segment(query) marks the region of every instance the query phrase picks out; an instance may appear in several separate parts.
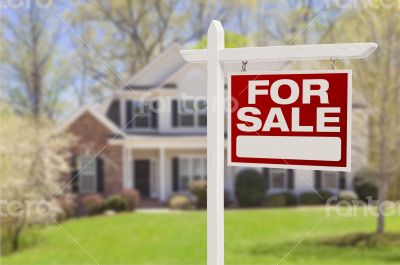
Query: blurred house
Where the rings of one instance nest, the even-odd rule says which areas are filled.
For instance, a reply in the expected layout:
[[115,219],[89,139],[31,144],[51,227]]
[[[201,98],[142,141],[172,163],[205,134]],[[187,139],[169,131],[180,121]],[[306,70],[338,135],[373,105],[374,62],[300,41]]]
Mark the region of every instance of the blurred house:
[[[131,78],[119,92],[100,106],[87,106],[80,109],[63,125],[63,129],[76,135],[80,141],[72,150],[74,154],[71,162],[73,171],[66,181],[77,175],[72,182],[73,190],[81,194],[98,193],[109,195],[116,193],[125,188],[134,188],[140,191],[142,197],[165,202],[172,193],[187,191],[189,181],[206,178],[206,68],[206,64],[188,64],[180,57],[178,45],[172,45]],[[259,168],[269,183],[268,192],[292,191],[297,194],[307,191],[318,190],[329,190],[336,193],[342,190],[352,189],[352,173]],[[367,137],[353,131],[353,147],[352,167],[354,173],[366,163],[367,145]],[[273,63],[254,63],[247,66],[247,71],[280,70],[290,67],[289,62],[275,62]],[[225,188],[233,195],[236,174],[244,168],[232,167],[225,167]],[[366,115],[362,105],[354,97],[353,114],[353,122],[358,121],[365,125]],[[224,66],[226,72],[240,72],[241,63]]]

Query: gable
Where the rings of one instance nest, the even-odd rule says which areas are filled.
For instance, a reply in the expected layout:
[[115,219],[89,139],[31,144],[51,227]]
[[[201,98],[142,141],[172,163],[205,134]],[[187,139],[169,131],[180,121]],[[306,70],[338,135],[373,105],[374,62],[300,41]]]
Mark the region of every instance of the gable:
[[[66,130],[70,131],[70,130],[80,126],[85,130],[93,132],[95,128],[102,128],[102,130],[106,129],[107,133],[111,134],[124,136],[124,133],[112,122],[106,117],[98,111],[94,110],[88,106],[84,106],[74,113],[74,115],[61,124],[58,130],[62,131]],[[96,127],[90,128],[90,125],[91,124]],[[74,129],[80,131],[82,129]]]

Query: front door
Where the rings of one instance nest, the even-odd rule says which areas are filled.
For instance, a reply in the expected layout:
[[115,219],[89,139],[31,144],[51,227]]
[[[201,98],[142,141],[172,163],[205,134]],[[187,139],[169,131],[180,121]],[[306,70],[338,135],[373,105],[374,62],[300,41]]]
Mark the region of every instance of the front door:
[[142,197],[149,197],[150,195],[150,160],[135,160],[134,163],[134,168],[135,186],[138,191],[139,191]]

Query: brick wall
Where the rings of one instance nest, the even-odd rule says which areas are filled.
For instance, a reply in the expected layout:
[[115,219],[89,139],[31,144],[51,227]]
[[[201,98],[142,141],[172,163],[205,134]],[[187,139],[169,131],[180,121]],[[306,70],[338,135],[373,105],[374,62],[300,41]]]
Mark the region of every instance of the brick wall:
[[[111,195],[119,192],[122,188],[122,146],[117,146],[109,145],[107,139],[110,135],[111,131],[99,121],[89,112],[85,112],[73,123],[68,127],[67,132],[72,133],[78,140],[72,149],[72,153],[77,156],[82,155],[89,155],[93,156],[97,154],[103,160],[104,166],[104,190],[103,195]],[[71,173],[68,177],[64,177],[67,179],[71,179]]]

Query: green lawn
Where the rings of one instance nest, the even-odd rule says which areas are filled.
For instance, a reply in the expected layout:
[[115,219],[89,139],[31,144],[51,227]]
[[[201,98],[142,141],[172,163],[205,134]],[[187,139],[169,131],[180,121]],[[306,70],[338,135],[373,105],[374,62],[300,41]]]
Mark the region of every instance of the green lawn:
[[[89,255],[99,264],[160,264],[164,265],[191,264],[206,264],[206,216],[205,212],[183,212],[179,213],[134,213],[72,220],[61,224],[63,229],[54,225],[40,232],[38,240],[35,245],[25,248],[17,253],[2,259],[2,264],[96,264]],[[344,217],[334,216],[326,217],[324,208],[300,208],[294,209],[259,210],[234,210],[225,212],[225,264],[330,264],[369,264],[373,265],[386,264],[400,264],[400,246],[341,248],[322,244],[321,239],[348,233],[373,231],[375,224],[375,217]],[[400,216],[389,217],[387,227],[389,231],[400,232]],[[77,246],[74,240],[83,248]]]

